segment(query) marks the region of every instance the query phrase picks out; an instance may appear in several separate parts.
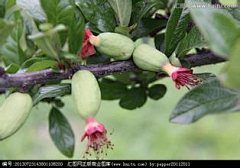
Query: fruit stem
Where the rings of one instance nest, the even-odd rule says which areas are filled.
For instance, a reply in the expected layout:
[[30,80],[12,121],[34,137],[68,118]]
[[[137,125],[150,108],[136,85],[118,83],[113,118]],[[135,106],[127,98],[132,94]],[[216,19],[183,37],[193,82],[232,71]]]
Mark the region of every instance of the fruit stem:
[[100,39],[101,41],[100,36],[96,36],[92,35],[89,39],[89,41],[92,45],[97,46],[100,44]]
[[169,63],[165,63],[162,67],[163,71],[164,70],[170,77],[172,73],[178,69],[180,68],[173,66]]

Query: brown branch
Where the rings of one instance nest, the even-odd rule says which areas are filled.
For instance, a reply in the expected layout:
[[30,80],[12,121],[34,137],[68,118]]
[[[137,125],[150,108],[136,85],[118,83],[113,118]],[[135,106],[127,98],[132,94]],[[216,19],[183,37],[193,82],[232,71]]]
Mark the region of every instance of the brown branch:
[[219,57],[208,51],[204,51],[196,54],[191,54],[184,57],[184,60],[190,63],[191,67],[201,66],[205,65],[214,64],[226,61],[226,60],[220,57]]
[[[56,82],[60,81],[64,79],[69,79],[76,71],[85,69],[90,71],[93,72],[96,77],[99,78],[109,75],[122,73],[131,71],[135,70],[139,70],[138,69],[131,59],[127,61],[119,61],[111,62],[106,64],[84,65],[75,65],[67,71],[61,73],[53,72],[53,71],[49,69],[36,72],[25,73],[15,74],[6,74],[0,75],[0,88],[21,87],[25,87],[32,86],[38,84],[45,84],[51,82]],[[183,59],[190,63],[192,67],[200,66],[209,64],[213,64],[221,62],[224,62],[225,60],[214,55],[210,52],[208,51],[203,53],[190,55],[187,56]]]

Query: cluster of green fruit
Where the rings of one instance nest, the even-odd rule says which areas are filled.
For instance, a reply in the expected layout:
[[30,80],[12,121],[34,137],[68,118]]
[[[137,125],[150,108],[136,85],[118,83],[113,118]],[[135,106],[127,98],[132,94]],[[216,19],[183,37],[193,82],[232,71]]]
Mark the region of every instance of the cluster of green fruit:
[[[182,86],[190,86],[198,84],[201,80],[192,74],[192,70],[186,68],[180,67],[176,67],[171,64],[165,54],[154,48],[146,44],[142,44],[135,46],[134,42],[129,38],[125,36],[115,33],[103,33],[95,36],[89,31],[91,30],[86,30],[82,50],[80,54],[81,58],[85,58],[96,53],[95,52],[94,46],[99,53],[110,57],[116,60],[129,60],[133,55],[133,60],[136,65],[140,68],[148,71],[159,72],[163,71],[170,75],[174,81],[176,86],[178,89]],[[82,138],[82,142],[88,136],[88,141],[86,150],[85,154],[89,154],[91,148],[97,155],[104,152],[108,148],[113,146],[106,136],[107,131],[103,125],[98,123],[93,117],[98,113],[101,101],[101,92],[97,80],[93,74],[89,71],[81,70],[73,75],[72,82],[72,94],[78,111],[81,116],[86,120],[86,124],[85,133]]]
[[[133,56],[134,63],[140,68],[144,70],[156,72],[163,71],[170,75],[175,82],[177,89],[181,86],[195,85],[199,83],[200,79],[192,75],[192,70],[180,67],[176,67],[171,64],[165,54],[146,44],[142,44],[135,46],[134,42],[128,37],[115,33],[103,33],[95,37],[89,30],[86,30],[85,37],[87,32],[87,38],[84,38],[83,48],[81,54],[87,53],[94,54],[93,50],[94,50],[93,46],[102,54],[109,56],[116,60],[125,60],[129,59]],[[106,135],[107,132],[104,126],[96,121],[93,117],[98,113],[101,102],[101,92],[96,78],[90,71],[84,70],[80,70],[74,74],[72,78],[72,96],[78,112],[82,118],[86,120],[86,124],[85,133],[82,138],[82,142],[87,136],[88,142],[86,152],[88,155],[90,148],[96,153],[102,153],[108,148],[112,148],[112,144],[108,139]],[[33,105],[31,96],[26,93],[12,93],[4,102],[0,109],[0,141],[14,134],[23,124],[26,120],[30,112]],[[88,47],[92,47],[90,53]],[[86,54],[81,56],[85,58]]]
[[[180,89],[181,86],[186,86],[188,89],[192,86],[198,85],[201,81],[201,79],[193,75],[192,74],[192,70],[183,67],[179,67],[173,66],[170,62],[168,58],[165,54],[153,47],[147,44],[141,44],[136,46],[134,42],[129,38],[120,34],[114,33],[102,33],[97,36],[93,35],[90,30],[87,29],[85,32],[85,37],[82,51],[84,51],[80,53],[81,58],[85,58],[94,54],[93,45],[97,50],[101,54],[111,57],[115,60],[129,60],[132,56],[134,62],[140,69],[155,72],[164,72],[168,74],[172,79],[175,83],[176,89]],[[90,50],[92,52],[83,52]]]

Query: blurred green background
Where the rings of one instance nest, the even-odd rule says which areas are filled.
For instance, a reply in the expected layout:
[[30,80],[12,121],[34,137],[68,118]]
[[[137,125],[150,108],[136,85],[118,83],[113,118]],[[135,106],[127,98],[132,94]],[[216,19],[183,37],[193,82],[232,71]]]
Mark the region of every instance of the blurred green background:
[[[180,125],[169,123],[168,119],[171,111],[187,90],[185,87],[180,90],[175,89],[172,81],[168,78],[159,81],[159,83],[163,83],[167,85],[168,91],[164,98],[158,101],[148,100],[145,106],[137,110],[129,111],[120,108],[117,101],[103,101],[100,112],[97,116],[98,121],[106,126],[109,132],[115,131],[109,137],[115,146],[113,151],[109,151],[107,159],[240,159],[240,136],[239,132],[240,122],[240,114],[236,113],[206,116],[196,123],[189,125]],[[48,117],[50,106],[45,104],[40,104],[33,109],[31,114],[24,126],[14,135],[0,143],[0,159],[68,159],[57,150],[50,138],[48,131]],[[85,124],[83,120],[79,117],[74,108],[70,97],[64,97],[65,105],[62,111],[70,122],[75,134],[76,141],[74,159],[81,159],[85,148],[86,142],[80,143],[79,139],[83,133]],[[217,66],[213,65],[199,68],[195,68],[195,72],[211,72],[215,74],[219,74],[220,70],[224,65],[219,63]],[[3,96],[0,96],[0,102],[3,102]]]

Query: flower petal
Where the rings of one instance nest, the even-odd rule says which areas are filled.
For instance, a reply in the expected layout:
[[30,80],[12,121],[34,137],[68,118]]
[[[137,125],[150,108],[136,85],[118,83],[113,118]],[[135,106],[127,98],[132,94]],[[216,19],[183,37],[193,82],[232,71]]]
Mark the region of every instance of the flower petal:
[[94,47],[90,42],[90,37],[94,35],[92,33],[89,29],[85,29],[84,38],[81,51],[80,50],[79,56],[82,58],[86,58],[90,56],[95,54],[96,52],[95,48]]

